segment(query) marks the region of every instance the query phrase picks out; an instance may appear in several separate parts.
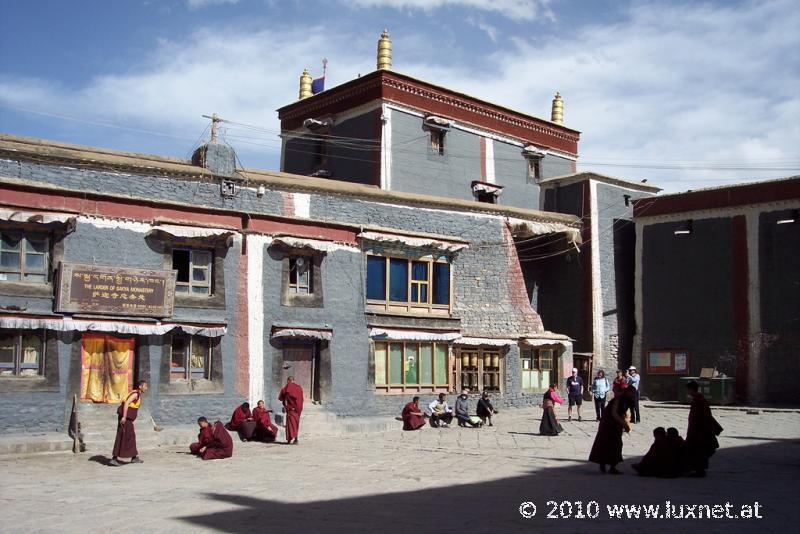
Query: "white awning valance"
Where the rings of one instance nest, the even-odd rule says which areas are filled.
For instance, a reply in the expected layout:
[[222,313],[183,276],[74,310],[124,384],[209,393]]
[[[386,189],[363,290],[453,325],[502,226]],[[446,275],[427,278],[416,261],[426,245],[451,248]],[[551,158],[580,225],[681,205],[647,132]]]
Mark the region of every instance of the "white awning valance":
[[163,335],[174,330],[178,330],[190,335],[197,335],[207,337],[220,337],[226,333],[228,327],[220,325],[203,326],[174,323],[151,323],[105,320],[84,319],[73,319],[69,317],[55,318],[45,318],[10,316],[0,316],[0,328],[15,329],[45,329],[59,331],[79,331],[83,332],[94,331],[124,334],[145,335]]
[[469,246],[464,243],[450,242],[424,237],[415,237],[386,233],[370,231],[360,232],[358,237],[365,240],[390,243],[396,243],[406,245],[411,247],[428,248],[432,248],[442,252],[456,252],[464,249]]
[[317,130],[323,128],[329,127],[333,124],[333,120],[331,118],[321,119],[308,118],[303,121],[303,126],[310,130]]
[[550,222],[539,222],[513,218],[509,218],[508,222],[510,226],[513,237],[527,237],[559,233],[564,233],[569,243],[576,245],[581,242],[580,229],[560,223]]
[[214,228],[188,226],[170,225],[155,225],[148,235],[155,232],[161,232],[174,237],[189,238],[227,237],[232,235],[236,232],[232,229]]
[[370,337],[377,340],[391,340],[402,341],[406,340],[413,341],[453,341],[461,337],[460,333],[456,332],[434,332],[424,331],[402,330],[375,328],[370,328]]
[[58,223],[64,224],[72,222],[76,219],[77,215],[73,214],[56,212],[49,212],[31,211],[17,210],[9,208],[0,208],[0,220],[14,222],[19,222],[45,224]]
[[491,184],[483,182],[473,182],[472,186],[473,192],[483,192],[499,196],[503,191],[504,187],[499,185]]
[[521,344],[534,347],[537,347],[549,345],[560,345],[566,347],[571,345],[571,340],[567,339],[559,339],[537,338],[525,338],[521,340]]
[[537,158],[541,158],[545,156],[546,152],[540,149],[533,145],[526,145],[523,149],[522,154],[526,157]]
[[516,340],[510,339],[487,338],[475,337],[462,337],[453,342],[458,345],[473,346],[483,346],[502,347],[517,344]]
[[274,329],[271,335],[272,339],[288,338],[289,339],[296,338],[305,339],[314,339],[328,341],[332,340],[332,330],[324,329],[302,328],[298,327],[296,328],[278,328]]
[[356,248],[358,247],[345,245],[329,241],[306,238],[301,238],[289,236],[282,236],[273,238],[272,245],[283,246],[294,249],[303,249],[327,253],[337,250],[348,250],[356,252],[360,249]]
[[427,126],[442,129],[449,129],[452,125],[452,120],[445,118],[433,115],[425,117],[424,121]]

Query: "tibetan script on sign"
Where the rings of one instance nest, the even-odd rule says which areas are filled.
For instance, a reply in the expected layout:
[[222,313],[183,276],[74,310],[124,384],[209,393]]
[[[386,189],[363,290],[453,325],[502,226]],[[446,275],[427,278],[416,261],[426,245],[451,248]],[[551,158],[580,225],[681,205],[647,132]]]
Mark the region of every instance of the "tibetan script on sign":
[[175,271],[137,269],[68,263],[62,263],[59,272],[59,288],[57,296],[56,311],[63,312],[84,312],[104,314],[159,317],[170,317],[173,313],[176,276]]

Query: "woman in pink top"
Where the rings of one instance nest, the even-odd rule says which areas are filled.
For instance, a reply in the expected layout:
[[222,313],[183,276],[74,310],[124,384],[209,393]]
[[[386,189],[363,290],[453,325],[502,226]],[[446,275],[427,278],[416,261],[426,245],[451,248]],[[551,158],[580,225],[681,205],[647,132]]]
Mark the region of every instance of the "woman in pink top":
[[564,401],[559,396],[557,392],[557,384],[553,383],[544,395],[542,405],[543,412],[540,427],[540,434],[554,436],[559,434],[563,429],[555,415],[554,408],[554,404],[563,404]]

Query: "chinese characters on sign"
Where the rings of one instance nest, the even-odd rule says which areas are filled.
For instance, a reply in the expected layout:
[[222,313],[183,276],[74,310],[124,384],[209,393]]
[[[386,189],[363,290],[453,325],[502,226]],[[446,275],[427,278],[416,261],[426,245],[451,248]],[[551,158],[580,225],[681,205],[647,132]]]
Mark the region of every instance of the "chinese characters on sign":
[[60,269],[57,311],[68,312],[85,312],[158,317],[167,317],[172,315],[173,311],[176,275],[174,271],[135,269],[66,263],[62,263]]

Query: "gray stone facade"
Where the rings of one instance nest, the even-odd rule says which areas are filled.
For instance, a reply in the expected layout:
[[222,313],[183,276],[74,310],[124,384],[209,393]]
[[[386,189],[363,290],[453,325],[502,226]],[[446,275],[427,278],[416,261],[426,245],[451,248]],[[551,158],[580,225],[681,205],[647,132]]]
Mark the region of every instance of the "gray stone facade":
[[[262,300],[256,303],[264,330],[260,352],[248,343],[248,314],[254,314],[252,288],[245,285],[249,254],[254,254],[249,233],[238,232],[228,241],[207,241],[214,252],[214,296],[205,301],[177,296],[173,322],[197,324],[222,323],[228,332],[216,341],[212,353],[213,385],[200,390],[175,388],[169,382],[169,335],[136,335],[136,374],[149,380],[151,387],[143,407],[161,423],[192,423],[199,415],[227,420],[234,407],[248,397],[247,382],[255,382],[272,409],[280,409],[276,397],[282,381],[284,343],[270,338],[270,328],[285,324],[328,328],[333,334],[331,341],[317,341],[319,399],[324,409],[347,415],[374,413],[396,414],[410,395],[383,395],[375,393],[373,363],[369,326],[379,319],[399,327],[423,329],[449,324],[464,336],[518,338],[543,332],[542,322],[528,301],[513,240],[503,214],[458,208],[426,207],[390,199],[378,201],[343,192],[307,189],[301,193],[272,184],[260,192],[254,183],[238,179],[234,197],[221,194],[219,179],[201,175],[186,165],[186,174],[147,169],[132,170],[88,163],[76,166],[54,160],[10,159],[7,151],[0,163],[0,186],[30,190],[44,197],[58,197],[61,190],[120,200],[134,207],[125,218],[81,211],[73,228],[58,243],[62,261],[134,268],[170,269],[170,246],[198,244],[197,239],[155,239],[148,228],[164,209],[215,210],[242,219],[262,215],[324,230],[327,224],[383,227],[413,233],[440,234],[468,241],[470,247],[451,255],[452,319],[417,316],[377,317],[365,311],[366,250],[347,245],[318,255],[323,299],[315,306],[289,306],[285,300],[286,254],[267,241],[259,252]],[[4,385],[15,379],[0,380],[0,427],[3,431],[64,429],[72,399],[80,387],[80,332],[58,332],[49,343],[45,377],[58,383],[46,391],[11,391]],[[541,394],[520,392],[519,348],[514,344],[504,350],[504,393],[493,396],[498,406],[538,403]],[[53,292],[36,298],[4,291],[0,282],[0,304],[10,310],[13,305],[29,314],[53,317]],[[253,358],[261,358],[256,368],[263,370],[261,376],[248,375]],[[405,252],[412,257],[431,252],[411,245]],[[570,346],[555,345],[562,359],[570,359]],[[306,195],[308,213],[303,212],[300,196]]]

